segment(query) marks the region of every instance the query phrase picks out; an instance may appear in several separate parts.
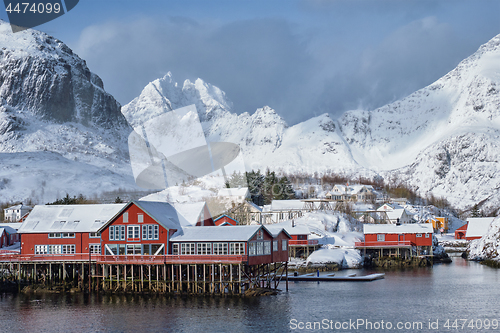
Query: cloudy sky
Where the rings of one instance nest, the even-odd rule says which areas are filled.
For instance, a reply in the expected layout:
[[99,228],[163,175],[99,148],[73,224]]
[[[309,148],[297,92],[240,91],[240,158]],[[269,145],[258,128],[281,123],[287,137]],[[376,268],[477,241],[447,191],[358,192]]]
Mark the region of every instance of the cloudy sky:
[[[256,108],[269,105],[292,124],[326,112],[335,118],[347,110],[358,108],[370,110],[398,99],[433,82],[451,70],[462,60],[477,50],[479,46],[500,33],[500,0],[459,1],[437,0],[360,1],[354,0],[174,0],[82,0],[73,10],[61,17],[37,28],[64,41],[84,59],[91,70],[101,76],[108,91],[124,105],[136,97],[147,83],[170,72],[178,82],[200,78],[223,89],[233,103],[235,112],[254,112]],[[7,19],[3,11],[0,18]]]

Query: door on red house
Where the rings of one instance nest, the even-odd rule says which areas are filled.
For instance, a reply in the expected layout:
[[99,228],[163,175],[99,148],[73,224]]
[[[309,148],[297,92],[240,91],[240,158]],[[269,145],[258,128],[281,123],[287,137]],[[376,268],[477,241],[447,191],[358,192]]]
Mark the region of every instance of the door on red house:
[[403,242],[404,242],[404,234],[400,234],[398,239],[400,243]]

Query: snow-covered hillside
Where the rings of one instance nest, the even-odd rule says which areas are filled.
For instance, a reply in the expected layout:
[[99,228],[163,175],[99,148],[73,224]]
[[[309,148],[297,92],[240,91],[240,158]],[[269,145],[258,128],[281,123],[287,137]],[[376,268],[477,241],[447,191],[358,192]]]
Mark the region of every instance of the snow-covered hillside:
[[[128,156],[127,139],[131,129],[120,111],[121,107],[117,101],[104,90],[102,80],[87,68],[85,61],[74,54],[70,48],[60,41],[44,33],[30,29],[13,34],[10,25],[0,20],[0,154],[0,176],[3,184],[0,188],[0,201],[29,199],[51,201],[66,193],[92,195],[102,192],[128,188],[136,189],[133,180]],[[46,184],[40,188],[40,181]],[[23,162],[22,157],[30,157]],[[55,152],[53,154],[39,152]]]
[[500,34],[484,45],[474,54],[460,63],[455,69],[434,83],[401,100],[372,111],[358,110],[348,111],[337,120],[331,119],[327,113],[290,127],[271,107],[263,107],[251,115],[247,113],[235,114],[231,103],[221,90],[199,79],[194,84],[187,80],[182,85],[175,82],[170,74],[149,84],[139,97],[123,108],[123,113],[132,124],[145,121],[155,114],[192,104],[196,105],[208,141],[227,141],[239,144],[244,155],[247,168],[305,172],[314,173],[330,169],[351,174],[361,174],[368,177],[378,174],[388,178],[397,175],[400,180],[414,186],[424,195],[430,192],[436,196],[445,196],[452,204],[464,209],[484,200],[484,208],[494,208],[500,201],[496,191],[500,186],[500,176],[497,169],[500,151],[497,146],[500,130]]
[[500,262],[500,218],[495,218],[492,222],[490,226],[486,235],[479,239],[471,241],[467,249],[468,253],[468,259],[473,260],[492,260]]

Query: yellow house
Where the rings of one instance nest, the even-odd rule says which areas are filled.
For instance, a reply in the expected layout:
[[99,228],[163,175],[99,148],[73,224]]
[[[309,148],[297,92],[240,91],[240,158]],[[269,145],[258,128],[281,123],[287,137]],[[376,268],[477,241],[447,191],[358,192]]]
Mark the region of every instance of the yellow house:
[[432,223],[433,227],[433,229],[439,231],[442,227],[446,233],[448,230],[448,218],[446,217],[435,217],[427,220],[426,223]]

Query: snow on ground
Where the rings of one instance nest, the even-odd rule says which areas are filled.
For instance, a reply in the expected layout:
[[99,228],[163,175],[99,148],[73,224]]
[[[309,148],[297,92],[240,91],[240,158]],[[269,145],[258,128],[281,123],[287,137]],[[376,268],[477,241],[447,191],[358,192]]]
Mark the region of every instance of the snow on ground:
[[357,222],[354,220],[339,212],[312,212],[306,214],[300,218],[295,220],[295,225],[305,225],[310,229],[311,233],[308,239],[317,239],[319,243],[322,247],[310,254],[304,265],[313,264],[337,263],[343,268],[356,268],[361,266],[362,262],[362,258],[358,250],[354,249],[355,242],[365,239],[362,233],[352,230],[357,229]]
[[359,268],[362,263],[362,258],[360,254],[357,250],[350,248],[333,248],[323,247],[310,254],[306,261],[306,265],[313,264],[320,264],[335,263],[339,264],[343,268]]

